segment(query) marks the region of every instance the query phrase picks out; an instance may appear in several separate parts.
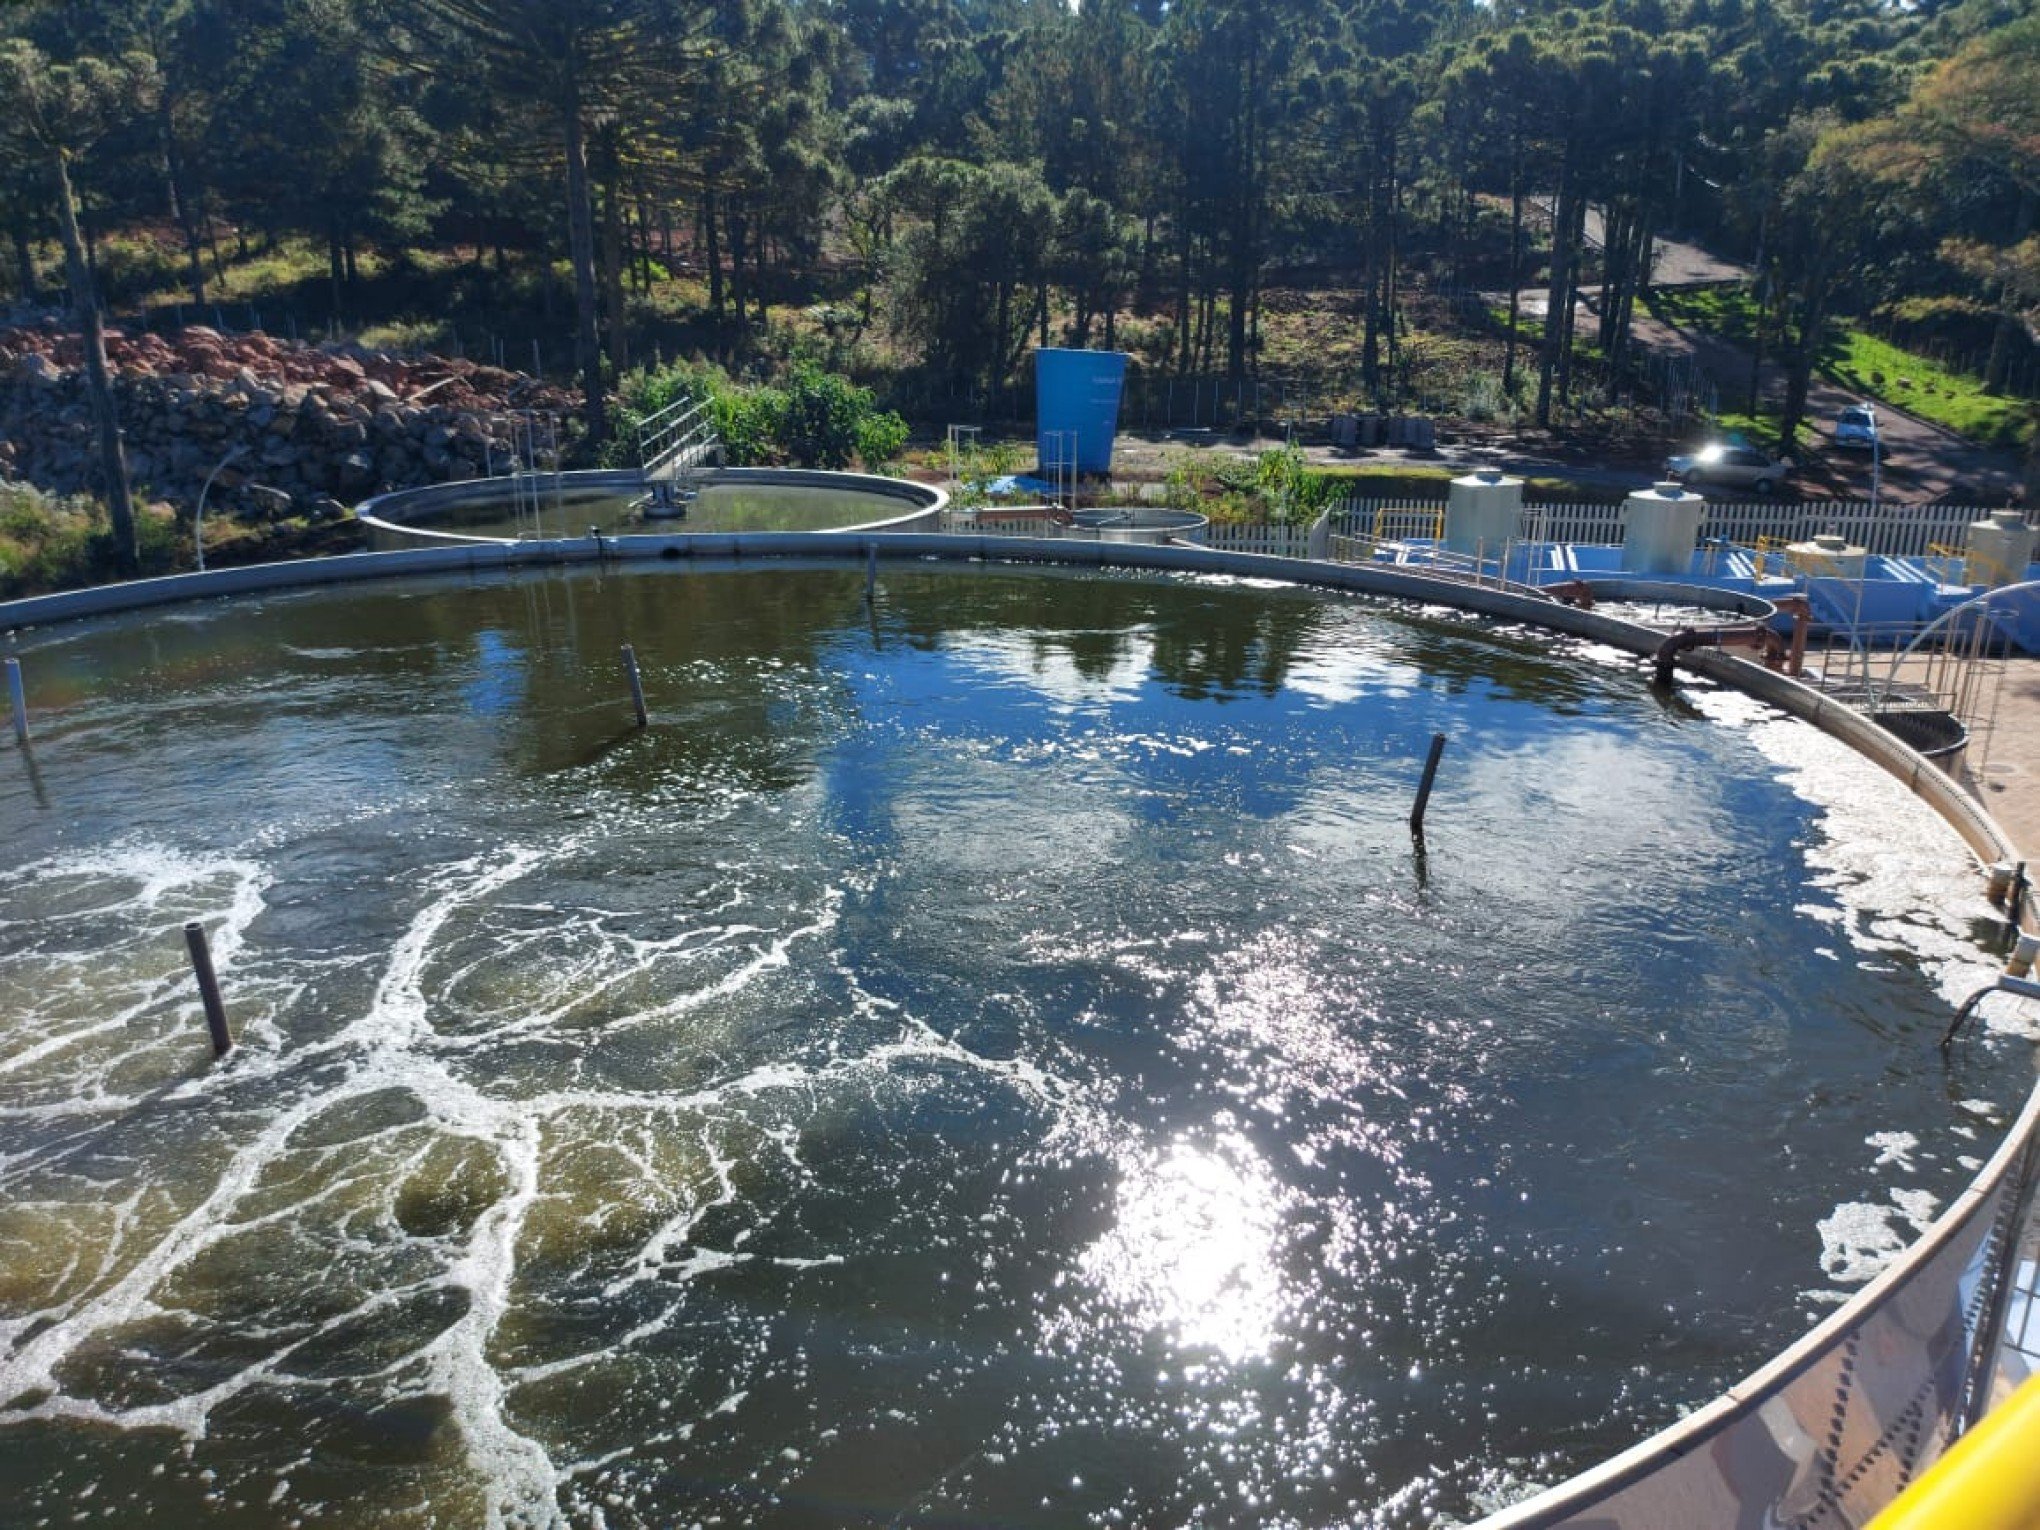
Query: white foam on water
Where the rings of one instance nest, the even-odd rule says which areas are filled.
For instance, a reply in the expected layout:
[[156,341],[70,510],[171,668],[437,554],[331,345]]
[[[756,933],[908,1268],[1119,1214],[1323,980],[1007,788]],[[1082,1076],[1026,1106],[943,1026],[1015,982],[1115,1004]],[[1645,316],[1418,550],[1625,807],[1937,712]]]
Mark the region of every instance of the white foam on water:
[[1871,1133],[1864,1141],[1879,1151],[1872,1167],[1877,1168],[1892,1165],[1909,1172],[1915,1168],[1911,1155],[1919,1146],[1919,1139],[1914,1133],[1901,1131]]
[[1976,924],[1994,917],[1974,857],[1945,820],[1897,778],[1837,740],[1750,697],[1730,692],[1697,692],[1693,701],[1709,718],[1739,724],[1753,745],[1780,768],[1780,780],[1821,811],[1813,838],[1803,849],[1811,884],[1830,896],[1842,913],[1837,927],[1860,955],[1875,959],[1901,954],[1921,967],[1951,1008],[1996,977],[1996,965],[1974,942]]
[[[208,1193],[110,1283],[64,1309],[40,1332],[17,1326],[0,1361],[0,1398],[50,1394],[17,1415],[82,1417],[125,1427],[169,1427],[194,1440],[205,1438],[209,1414],[223,1402],[276,1375],[291,1355],[313,1339],[377,1310],[388,1298],[371,1291],[353,1308],[203,1390],[167,1401],[121,1407],[64,1393],[59,1374],[65,1363],[102,1335],[166,1312],[155,1295],[213,1246],[258,1224],[238,1213],[307,1123],[397,1088],[415,1095],[445,1132],[492,1148],[508,1189],[477,1218],[465,1243],[435,1283],[467,1292],[467,1310],[403,1363],[421,1364],[424,1389],[447,1395],[473,1467],[485,1485],[490,1525],[558,1524],[558,1475],[542,1446],[508,1423],[504,1380],[489,1360],[489,1341],[510,1301],[519,1232],[537,1189],[540,1119],[517,1102],[490,1100],[453,1076],[432,1052],[431,1008],[421,979],[442,929],[459,911],[510,885],[540,862],[537,853],[517,847],[499,857],[476,857],[440,870],[427,880],[437,889],[393,946],[368,1008],[336,1035],[297,1050],[296,1066],[323,1055],[348,1064],[343,1077],[280,1103],[255,1134],[230,1155]],[[153,886],[182,886],[182,878],[165,873]],[[305,1202],[270,1215],[298,1215]],[[249,895],[235,905],[245,909],[260,898]],[[266,1063],[279,1073],[285,1058]]]
[[1894,1206],[1857,1202],[1838,1205],[1830,1216],[1819,1220],[1817,1227],[1822,1243],[1821,1268],[1833,1282],[1845,1285],[1859,1285],[1877,1276],[1903,1249],[1906,1240],[1893,1224],[1899,1210]]
[[[0,1103],[0,1119],[101,1114],[127,1107],[128,1098],[107,1090],[102,1080],[119,1065],[152,1051],[164,1051],[163,1071],[174,1078],[185,1064],[163,1047],[165,1037],[190,1036],[198,1026],[199,1004],[180,930],[189,918],[204,921],[216,971],[236,1001],[231,1012],[247,1027],[263,1020],[234,974],[251,925],[262,911],[270,876],[259,864],[236,856],[196,858],[155,843],[126,842],[82,854],[49,858],[0,873],[0,983],[10,982],[16,969],[32,974],[30,1007],[0,1018],[0,1089],[11,1078],[50,1073],[47,1063],[77,1053],[58,1080],[39,1078],[40,1091]],[[68,898],[57,913],[36,908],[36,894],[54,881],[102,892],[88,907]],[[148,1018],[161,1022],[155,1029],[128,1034]],[[108,984],[113,972],[127,972],[126,982]],[[99,1043],[119,1042],[110,1053]]]

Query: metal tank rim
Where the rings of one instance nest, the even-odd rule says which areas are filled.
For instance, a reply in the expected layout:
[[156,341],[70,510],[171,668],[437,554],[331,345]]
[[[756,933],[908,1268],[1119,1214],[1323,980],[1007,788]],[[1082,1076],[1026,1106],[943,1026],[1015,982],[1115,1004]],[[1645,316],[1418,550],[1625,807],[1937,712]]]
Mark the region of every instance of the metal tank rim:
[[[1332,564],[1198,547],[876,531],[623,535],[520,542],[485,540],[171,576],[0,603],[0,633],[195,600],[414,575],[462,573],[478,576],[530,567],[653,559],[732,567],[763,559],[822,566],[873,558],[989,565],[1038,564],[1219,575],[1392,597],[1550,628],[1649,658],[1664,639],[1660,631],[1513,590],[1479,586],[1394,567]],[[1665,1466],[1691,1458],[1728,1426],[1762,1409],[1780,1386],[1801,1374],[1883,1308],[1958,1235],[2040,1142],[2040,1086],[2036,1086],[1990,1159],[1926,1230],[1878,1276],[1792,1344],[1727,1391],[1611,1458],[1479,1521],[1476,1530],[1522,1530],[1559,1525]],[[1950,823],[1983,865],[2020,858],[2006,832],[1928,759],[1867,718],[1788,677],[1715,649],[1681,654],[1680,665],[1811,722],[1902,781]]]

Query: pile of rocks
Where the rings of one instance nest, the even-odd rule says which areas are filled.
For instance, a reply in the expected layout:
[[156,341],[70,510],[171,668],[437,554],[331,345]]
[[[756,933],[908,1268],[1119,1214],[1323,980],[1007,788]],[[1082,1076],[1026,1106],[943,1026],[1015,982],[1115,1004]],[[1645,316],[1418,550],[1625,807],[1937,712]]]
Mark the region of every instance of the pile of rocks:
[[[109,331],[107,349],[136,497],[190,510],[215,466],[232,456],[216,478],[207,507],[259,521],[339,517],[346,507],[382,490],[505,472],[512,462],[521,412],[570,414],[576,398],[522,374],[444,357],[407,360],[355,347],[321,348],[191,326],[172,337]],[[53,326],[0,329],[0,480],[25,481],[59,494],[98,489],[96,438],[78,336]]]

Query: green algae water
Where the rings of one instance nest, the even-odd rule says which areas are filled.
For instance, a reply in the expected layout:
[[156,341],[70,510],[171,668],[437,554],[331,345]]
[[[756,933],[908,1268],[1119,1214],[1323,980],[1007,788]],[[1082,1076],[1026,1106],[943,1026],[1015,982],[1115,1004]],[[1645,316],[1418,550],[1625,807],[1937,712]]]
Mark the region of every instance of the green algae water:
[[[636,568],[275,595],[18,634],[37,713],[33,754],[0,753],[0,1457],[11,1525],[1420,1525],[1473,1514],[1625,1446],[1744,1373],[1876,1271],[1986,1155],[2020,1083],[1985,1036],[1944,1069],[1932,1043],[1989,957],[1970,942],[1977,882],[1955,837],[1883,776],[1821,736],[1732,695],[1654,698],[1635,663],[1557,639],[1277,586],[887,564],[870,608],[861,567]],[[241,1045],[213,1065],[178,932],[205,921]],[[1421,853],[1405,822],[1430,733],[1451,735]],[[617,646],[640,658],[654,723],[633,728]]]
[[[842,529],[885,522],[914,512],[917,503],[898,496],[850,488],[714,480],[704,483],[683,516],[648,516],[641,507],[639,493],[620,494],[578,488],[552,493],[541,482],[533,497],[518,508],[480,498],[471,503],[440,506],[417,524],[421,530],[499,539],[584,537],[592,529],[606,535],[815,531]],[[418,538],[396,531],[376,531],[378,545],[393,548],[418,545]]]

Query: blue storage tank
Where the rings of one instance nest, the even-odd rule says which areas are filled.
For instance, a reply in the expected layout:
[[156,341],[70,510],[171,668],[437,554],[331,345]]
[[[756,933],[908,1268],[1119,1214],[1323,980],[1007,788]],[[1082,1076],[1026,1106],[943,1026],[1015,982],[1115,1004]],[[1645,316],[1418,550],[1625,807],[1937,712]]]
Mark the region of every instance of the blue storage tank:
[[1035,351],[1037,383],[1037,447],[1041,472],[1046,478],[1071,455],[1068,432],[1074,432],[1076,469],[1081,474],[1102,476],[1109,473],[1128,354],[1119,352],[1043,348]]

